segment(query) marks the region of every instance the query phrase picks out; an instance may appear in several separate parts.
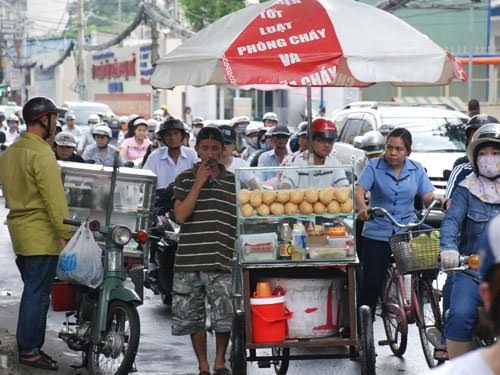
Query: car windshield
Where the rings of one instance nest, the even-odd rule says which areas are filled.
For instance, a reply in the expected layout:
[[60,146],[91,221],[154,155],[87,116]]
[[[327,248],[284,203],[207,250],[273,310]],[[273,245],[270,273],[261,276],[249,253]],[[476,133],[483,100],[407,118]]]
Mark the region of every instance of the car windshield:
[[408,129],[412,135],[412,152],[465,152],[466,148],[465,141],[465,119],[455,118],[450,119],[442,118],[383,118],[384,122],[379,129],[385,135],[391,130],[396,127],[403,127]]

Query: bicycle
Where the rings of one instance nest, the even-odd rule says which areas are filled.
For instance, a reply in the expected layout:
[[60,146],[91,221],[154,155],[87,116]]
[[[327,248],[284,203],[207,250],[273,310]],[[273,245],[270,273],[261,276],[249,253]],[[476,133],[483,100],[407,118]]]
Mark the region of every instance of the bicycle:
[[[387,216],[392,223],[400,228],[408,229],[408,231],[392,235],[389,240],[390,247],[393,253],[394,260],[387,271],[383,286],[381,298],[381,314],[387,339],[379,341],[379,345],[388,345],[395,356],[402,357],[406,350],[408,337],[408,325],[416,323],[419,330],[420,339],[425,358],[429,367],[433,367],[442,362],[434,359],[434,348],[439,345],[443,325],[438,297],[432,283],[437,278],[439,250],[439,232],[435,229],[414,230],[423,224],[431,210],[438,201],[433,201],[424,212],[419,222],[407,224],[400,224],[385,208],[375,207],[370,209],[371,215],[379,212]],[[406,289],[404,275],[411,274],[409,294]]]

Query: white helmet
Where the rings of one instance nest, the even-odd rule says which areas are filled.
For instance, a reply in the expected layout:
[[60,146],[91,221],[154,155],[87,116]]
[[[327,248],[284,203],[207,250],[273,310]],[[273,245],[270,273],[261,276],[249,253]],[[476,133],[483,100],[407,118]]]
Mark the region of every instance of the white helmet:
[[108,125],[106,125],[106,124],[102,122],[97,124],[96,125],[92,131],[92,135],[95,137],[97,135],[103,135],[109,137],[111,140],[112,136],[112,132]]
[[361,144],[360,148],[364,150],[367,155],[377,154],[383,152],[385,147],[385,138],[380,132],[376,131],[369,131],[362,136]]
[[273,112],[268,112],[264,114],[262,120],[263,118],[263,121],[267,120],[272,121],[279,122],[279,120],[277,114]]
[[64,132],[64,131],[57,134],[56,135],[54,139],[54,143],[59,146],[65,146],[76,147],[76,141],[74,136],[69,132]]
[[8,116],[6,121],[14,121],[19,122],[19,119],[17,115],[16,117],[16,115],[12,113],[13,114],[11,114]]
[[93,123],[91,124],[96,124],[100,122],[100,117],[96,114],[93,114],[89,115],[87,122],[90,124]]
[[245,131],[245,135],[247,136],[250,134],[258,132],[265,129],[260,123],[256,122],[252,122],[246,127]]
[[129,117],[127,116],[120,116],[119,118],[119,122],[122,123],[128,123],[129,119]]

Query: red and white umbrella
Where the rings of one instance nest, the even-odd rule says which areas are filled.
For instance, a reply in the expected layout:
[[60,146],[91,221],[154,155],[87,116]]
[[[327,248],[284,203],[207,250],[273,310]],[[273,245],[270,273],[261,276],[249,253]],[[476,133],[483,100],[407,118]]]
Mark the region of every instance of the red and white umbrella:
[[370,5],[351,0],[274,0],[245,8],[228,15],[208,26],[158,61],[151,81],[153,87],[170,88],[180,85],[202,86],[212,84],[244,85],[249,84],[286,84],[294,86],[329,86],[364,87],[379,82],[389,82],[399,86],[448,84],[452,79],[466,80],[467,76],[462,66],[447,52],[422,33],[395,16]]

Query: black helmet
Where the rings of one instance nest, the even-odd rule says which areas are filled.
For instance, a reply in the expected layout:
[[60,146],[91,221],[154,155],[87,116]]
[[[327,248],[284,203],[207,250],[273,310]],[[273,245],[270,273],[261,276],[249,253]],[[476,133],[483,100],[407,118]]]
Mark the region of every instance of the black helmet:
[[297,127],[296,134],[299,136],[307,134],[309,126],[308,122],[306,121],[302,121]]
[[120,123],[118,118],[116,117],[112,117],[111,119],[107,120],[107,122],[108,126],[112,129],[119,129],[120,127]]
[[470,119],[466,124],[465,130],[466,138],[469,142],[471,136],[471,132],[475,131],[481,127],[482,126],[489,123],[499,123],[499,121],[495,117],[485,114],[479,114],[470,118]]
[[27,124],[28,123],[35,121],[48,114],[54,114],[63,113],[67,110],[57,107],[56,105],[52,100],[46,97],[41,96],[39,97],[34,97],[30,99],[24,104],[22,112],[23,118]]
[[158,133],[161,137],[165,131],[172,129],[176,129],[181,131],[184,135],[186,132],[186,130],[182,121],[181,120],[171,116],[169,116],[161,123],[159,128]]

